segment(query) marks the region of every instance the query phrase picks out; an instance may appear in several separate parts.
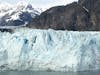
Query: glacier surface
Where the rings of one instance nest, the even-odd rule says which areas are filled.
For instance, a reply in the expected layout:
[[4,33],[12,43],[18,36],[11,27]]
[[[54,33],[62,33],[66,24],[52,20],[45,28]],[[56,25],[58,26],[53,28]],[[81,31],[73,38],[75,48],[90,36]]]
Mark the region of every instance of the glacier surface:
[[100,68],[100,32],[81,32],[75,31],[77,32],[69,31],[56,31],[51,29],[45,30],[30,29],[26,28],[22,28],[20,29],[16,29],[14,33],[4,32],[0,32],[0,71],[7,70],[23,70],[42,71],[75,71],[94,70],[99,70]]

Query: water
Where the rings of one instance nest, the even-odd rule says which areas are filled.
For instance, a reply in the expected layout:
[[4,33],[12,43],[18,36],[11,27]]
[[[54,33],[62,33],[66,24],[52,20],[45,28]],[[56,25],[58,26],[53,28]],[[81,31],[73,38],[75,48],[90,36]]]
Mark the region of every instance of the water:
[[20,72],[14,71],[10,71],[8,72],[0,72],[0,75],[100,75],[100,71],[95,71],[93,72],[94,71],[88,72],[90,71],[84,72],[39,72],[25,71]]

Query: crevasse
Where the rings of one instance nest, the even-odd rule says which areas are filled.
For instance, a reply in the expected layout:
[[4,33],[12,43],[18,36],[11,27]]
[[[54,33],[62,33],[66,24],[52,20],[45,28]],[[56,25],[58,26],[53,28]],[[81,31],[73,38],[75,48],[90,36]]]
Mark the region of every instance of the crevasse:
[[100,32],[81,32],[75,31],[77,32],[69,31],[62,31],[58,30],[58,31],[50,29],[48,30],[30,29],[26,28],[22,28],[20,29],[16,29],[14,33],[4,32],[0,32],[0,71],[7,70],[23,70],[42,71],[75,71],[94,70],[99,70],[100,68]]

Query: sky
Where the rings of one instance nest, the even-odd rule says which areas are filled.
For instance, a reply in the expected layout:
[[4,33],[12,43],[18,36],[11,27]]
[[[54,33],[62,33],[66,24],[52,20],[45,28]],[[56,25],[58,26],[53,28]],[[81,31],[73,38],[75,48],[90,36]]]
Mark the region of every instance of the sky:
[[34,7],[39,8],[45,8],[43,9],[48,8],[49,8],[53,6],[64,5],[68,4],[74,1],[78,1],[76,0],[0,0],[0,3],[7,2],[8,3],[15,4],[19,2],[20,1],[24,1],[29,3],[33,5]]

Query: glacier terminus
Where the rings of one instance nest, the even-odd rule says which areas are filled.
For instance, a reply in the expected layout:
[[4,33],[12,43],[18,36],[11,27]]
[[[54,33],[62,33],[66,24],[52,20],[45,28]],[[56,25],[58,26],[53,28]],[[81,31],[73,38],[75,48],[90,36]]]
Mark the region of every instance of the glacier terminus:
[[46,30],[32,29],[25,28],[15,29],[14,33],[4,32],[0,32],[0,71],[9,70],[23,70],[42,71],[76,71],[95,70],[99,70],[100,68],[100,32],[93,32],[92,34],[92,31],[88,32],[87,31],[83,32],[75,31],[76,32],[70,31],[64,31],[58,30],[58,31],[50,29]]

